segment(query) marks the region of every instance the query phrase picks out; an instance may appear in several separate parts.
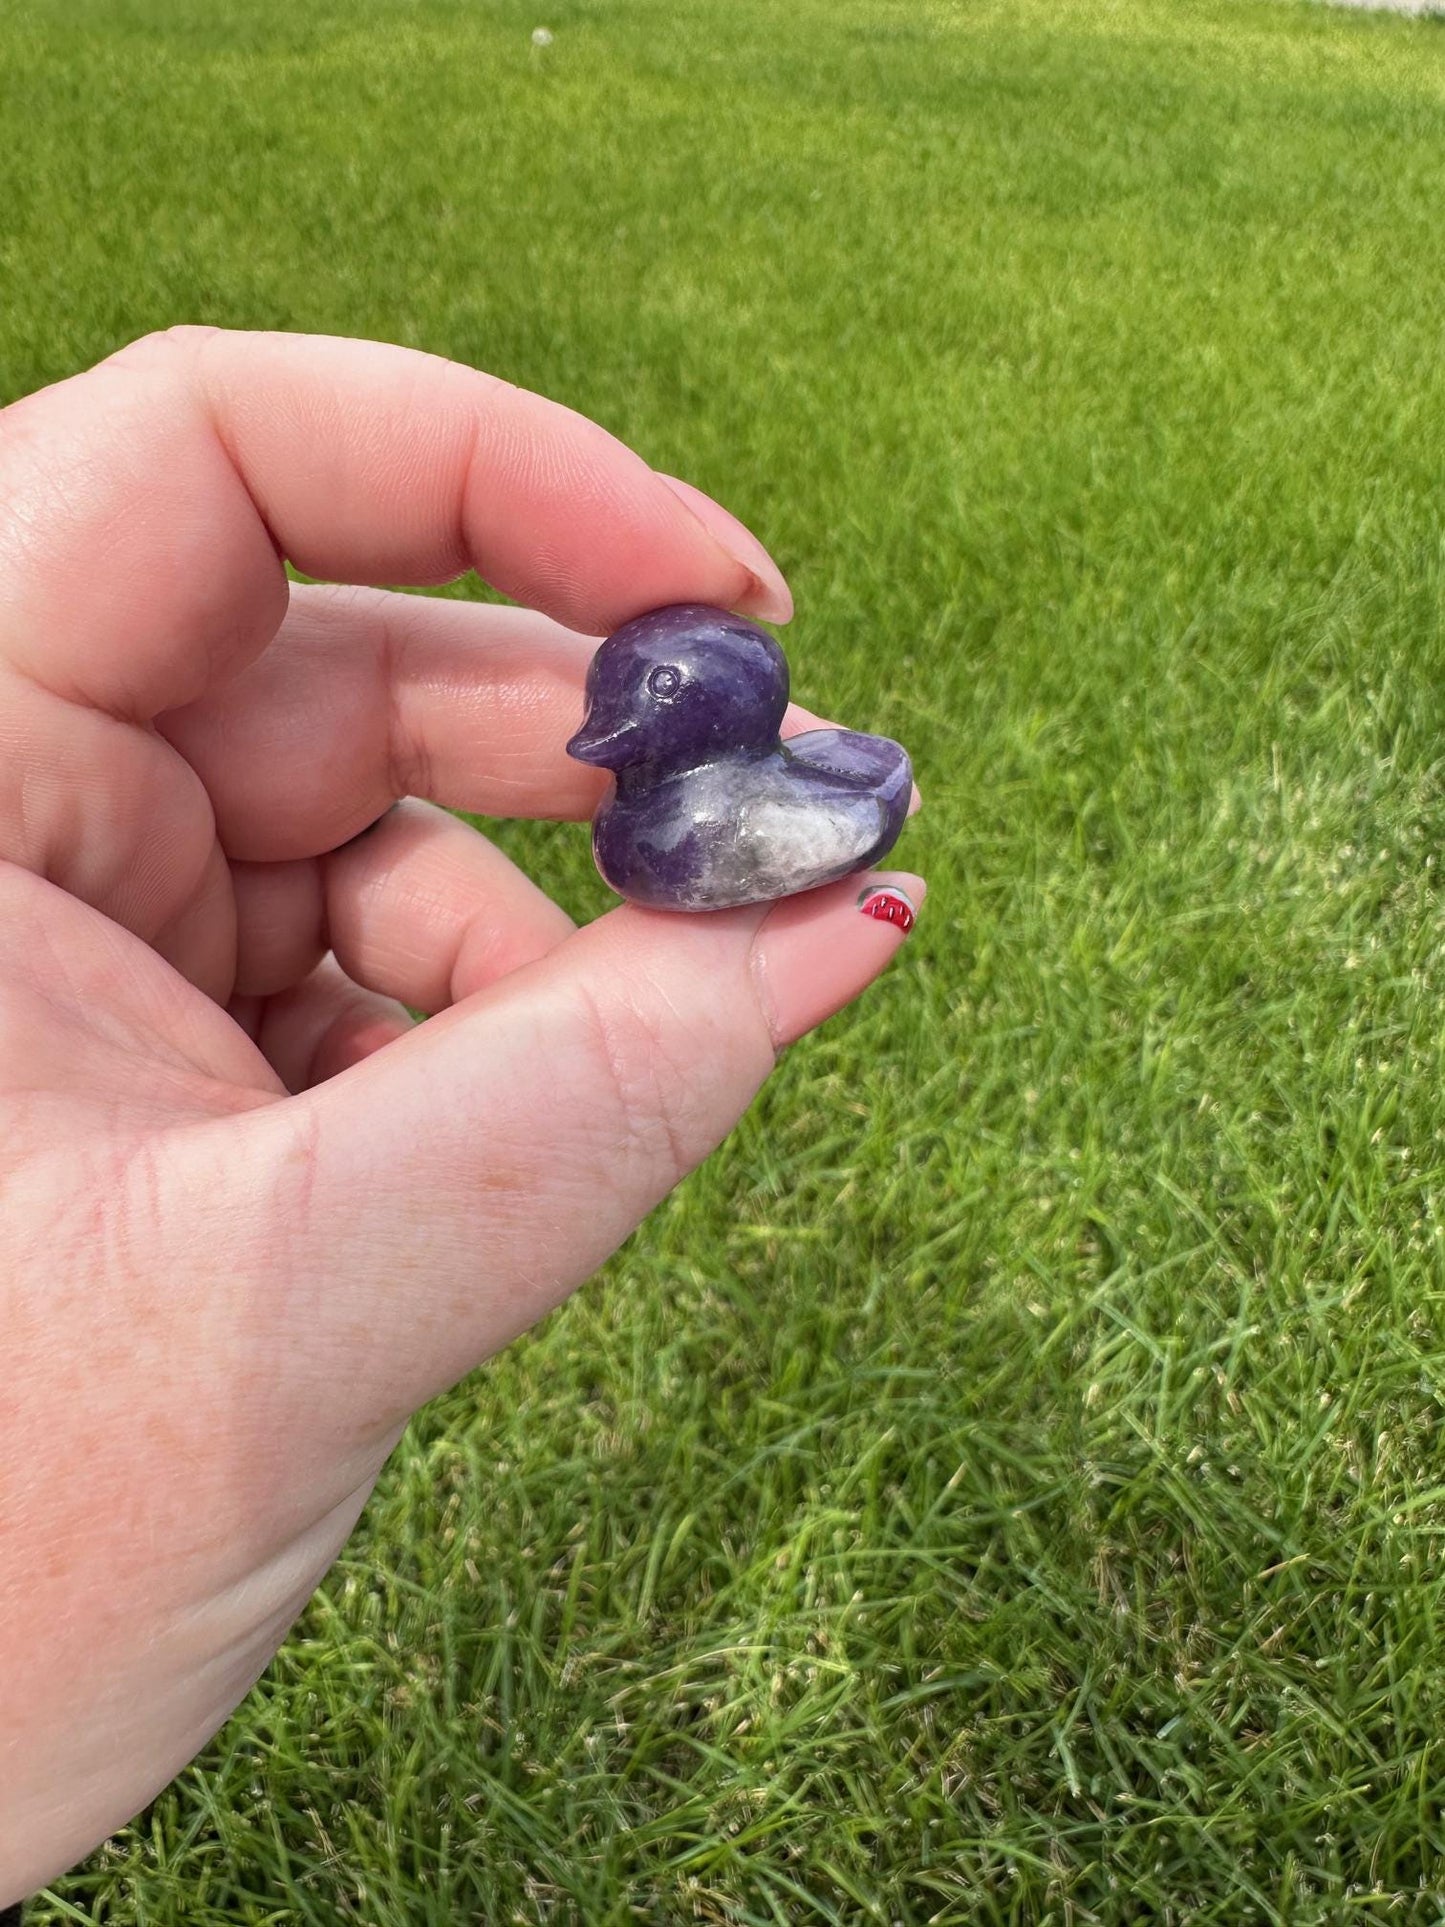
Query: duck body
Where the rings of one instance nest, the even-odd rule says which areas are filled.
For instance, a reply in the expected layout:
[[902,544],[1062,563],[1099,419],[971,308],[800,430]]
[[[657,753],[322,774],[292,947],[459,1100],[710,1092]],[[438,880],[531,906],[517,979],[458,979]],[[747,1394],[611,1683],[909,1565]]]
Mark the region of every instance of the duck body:
[[913,778],[907,753],[891,740],[838,728],[811,731],[782,744],[777,731],[787,704],[787,664],[772,636],[739,618],[701,605],[680,605],[636,619],[602,643],[588,675],[588,715],[568,753],[614,771],[615,784],[593,818],[593,852],[602,877],[622,896],[647,907],[685,911],[738,907],[812,889],[874,864],[894,844],[908,812]]

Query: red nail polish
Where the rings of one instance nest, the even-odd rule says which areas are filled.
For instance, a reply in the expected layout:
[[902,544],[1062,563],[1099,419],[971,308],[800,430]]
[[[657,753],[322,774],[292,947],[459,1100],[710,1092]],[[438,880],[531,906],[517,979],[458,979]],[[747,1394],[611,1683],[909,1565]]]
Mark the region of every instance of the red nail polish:
[[903,892],[893,887],[877,887],[867,891],[859,898],[859,907],[864,915],[893,924],[906,934],[913,928],[916,914],[913,905]]

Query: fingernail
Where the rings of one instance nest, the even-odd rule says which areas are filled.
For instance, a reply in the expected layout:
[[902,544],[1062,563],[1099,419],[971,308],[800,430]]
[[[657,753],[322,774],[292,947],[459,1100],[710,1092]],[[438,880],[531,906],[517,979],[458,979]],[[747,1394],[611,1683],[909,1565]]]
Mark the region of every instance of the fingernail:
[[753,976],[777,1049],[791,1043],[851,1001],[885,968],[912,927],[928,888],[921,876],[890,872],[851,879],[783,901],[768,913],[754,940],[752,955]]
[[911,931],[916,920],[916,910],[914,902],[904,890],[894,885],[879,885],[864,889],[858,899],[858,906],[863,914],[876,920],[893,924],[905,934]]
[[669,487],[724,552],[748,572],[752,585],[740,604],[747,612],[773,622],[786,623],[793,615],[793,601],[784,576],[756,536],[713,499],[689,483],[657,471],[659,478]]

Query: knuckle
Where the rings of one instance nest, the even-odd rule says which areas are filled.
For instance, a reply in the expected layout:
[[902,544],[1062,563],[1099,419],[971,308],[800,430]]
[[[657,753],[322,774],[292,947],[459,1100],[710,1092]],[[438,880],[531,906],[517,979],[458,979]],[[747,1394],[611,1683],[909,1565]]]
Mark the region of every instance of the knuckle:
[[139,382],[184,383],[195,375],[196,368],[209,344],[226,331],[209,324],[178,323],[137,337],[116,351],[90,371],[92,376],[120,377]]
[[224,331],[210,324],[178,323],[164,328],[153,330],[135,339],[120,350],[112,359],[168,359],[180,355],[190,359],[208,342]]

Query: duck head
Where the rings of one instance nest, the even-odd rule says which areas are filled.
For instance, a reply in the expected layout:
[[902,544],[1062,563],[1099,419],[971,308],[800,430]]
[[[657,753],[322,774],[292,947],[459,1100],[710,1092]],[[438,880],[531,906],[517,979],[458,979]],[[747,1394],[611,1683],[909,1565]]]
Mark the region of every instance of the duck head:
[[680,604],[652,611],[623,625],[601,644],[589,668],[586,685],[587,710],[582,727],[566,745],[567,753],[582,762],[619,771],[638,765],[670,770],[696,767],[735,752],[765,753],[775,747],[788,699],[788,669],[782,650],[770,635],[745,619],[706,605]]

